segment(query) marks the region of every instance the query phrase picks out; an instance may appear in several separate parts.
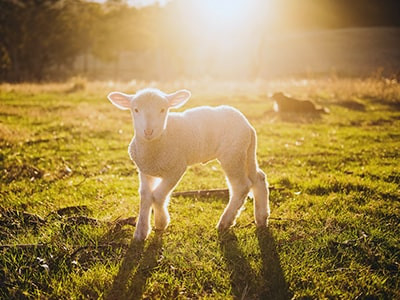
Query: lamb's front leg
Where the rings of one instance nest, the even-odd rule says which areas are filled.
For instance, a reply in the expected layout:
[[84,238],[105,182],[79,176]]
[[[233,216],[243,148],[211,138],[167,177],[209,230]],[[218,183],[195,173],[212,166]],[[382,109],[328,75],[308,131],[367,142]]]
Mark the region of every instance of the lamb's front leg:
[[151,229],[150,218],[151,208],[153,199],[152,190],[155,178],[144,174],[139,172],[140,186],[139,190],[140,196],[140,205],[139,216],[134,236],[134,240],[140,241],[145,240],[149,234]]
[[176,172],[168,177],[162,179],[158,186],[157,186],[153,192],[153,205],[155,224],[155,228],[158,230],[165,230],[169,224],[170,218],[167,207],[168,206],[169,198],[170,194],[179,181],[183,174],[185,170],[181,170],[183,171]]

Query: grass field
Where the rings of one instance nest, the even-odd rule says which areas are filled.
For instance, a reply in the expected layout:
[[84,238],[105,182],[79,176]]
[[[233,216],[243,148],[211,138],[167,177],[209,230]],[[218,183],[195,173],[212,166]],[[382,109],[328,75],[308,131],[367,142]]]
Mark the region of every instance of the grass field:
[[[107,92],[117,89],[130,93],[147,84],[133,82],[129,84],[75,83],[44,85],[0,85],[0,245],[0,298],[84,299],[284,299],[291,298],[400,299],[400,168],[400,87],[396,80],[380,79],[332,79],[320,80],[258,82],[243,84],[223,83],[212,86],[192,82],[157,85],[169,92],[184,87],[193,90],[193,96],[186,106],[229,104],[241,109],[258,131],[258,160],[275,189],[271,191],[272,218],[268,229],[256,231],[252,214],[252,199],[248,200],[236,226],[226,234],[219,235],[214,227],[227,202],[225,198],[194,198],[173,197],[170,204],[171,226],[163,233],[153,233],[145,243],[132,243],[133,226],[116,226],[116,219],[137,216],[139,202],[136,170],[128,158],[127,147],[133,133],[129,112],[118,111],[106,99]],[[313,121],[305,117],[280,117],[274,114],[267,94],[279,90],[328,106],[331,113]],[[180,191],[225,187],[225,180],[219,164],[212,162],[204,166],[197,165],[190,168],[176,189]]]

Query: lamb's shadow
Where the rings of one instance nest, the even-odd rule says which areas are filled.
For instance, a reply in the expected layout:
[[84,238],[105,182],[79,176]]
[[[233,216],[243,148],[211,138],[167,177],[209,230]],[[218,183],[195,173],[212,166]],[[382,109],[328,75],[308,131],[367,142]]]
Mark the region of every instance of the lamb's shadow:
[[259,289],[263,291],[260,298],[265,299],[290,299],[292,295],[290,293],[287,282],[286,282],[280,262],[279,256],[274,239],[269,229],[270,228],[258,228],[256,233],[261,253],[262,259],[262,271],[261,273],[264,284],[263,285],[264,289]]
[[233,297],[239,299],[291,299],[287,283],[284,277],[275,243],[269,229],[264,229],[257,229],[256,233],[261,254],[262,262],[262,270],[258,274],[254,271],[242,252],[239,247],[238,240],[235,234],[230,231],[219,236],[221,250],[230,273],[230,277]]
[[255,278],[252,269],[250,265],[239,248],[237,236],[233,232],[229,231],[228,232],[224,232],[219,235],[220,247],[224,257],[230,276],[232,291],[233,296],[240,299],[246,299],[249,295],[249,283],[254,282]]
[[148,245],[145,249],[145,242],[140,242],[132,241],[126,253],[119,270],[114,280],[112,287],[106,297],[107,300],[122,299],[142,299],[146,281],[149,277],[156,266],[161,255],[162,243],[162,232],[157,232],[148,243]]

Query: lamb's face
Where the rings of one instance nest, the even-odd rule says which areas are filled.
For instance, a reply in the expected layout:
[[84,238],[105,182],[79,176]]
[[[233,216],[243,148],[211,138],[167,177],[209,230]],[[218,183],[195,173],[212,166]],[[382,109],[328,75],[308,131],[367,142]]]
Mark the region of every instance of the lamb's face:
[[181,106],[190,98],[191,94],[188,90],[180,90],[171,94],[167,94],[155,89],[145,89],[134,95],[130,95],[119,92],[113,92],[108,95],[108,99],[118,108],[124,110],[131,110],[136,135],[140,138],[149,141],[158,139],[166,128],[167,122],[168,112],[170,108],[177,108]]
[[167,123],[167,119],[169,108],[169,104],[166,96],[154,94],[155,93],[146,93],[135,96],[131,103],[131,111],[133,119],[135,130],[136,135],[141,138],[150,141],[157,139],[162,135],[166,127]]

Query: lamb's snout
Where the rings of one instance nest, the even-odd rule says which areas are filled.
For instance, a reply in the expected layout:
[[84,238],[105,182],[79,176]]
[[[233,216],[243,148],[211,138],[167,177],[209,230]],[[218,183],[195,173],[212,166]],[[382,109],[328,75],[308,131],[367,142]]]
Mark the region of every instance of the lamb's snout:
[[145,137],[149,138],[150,137],[151,137],[153,133],[153,129],[145,129],[144,131]]

